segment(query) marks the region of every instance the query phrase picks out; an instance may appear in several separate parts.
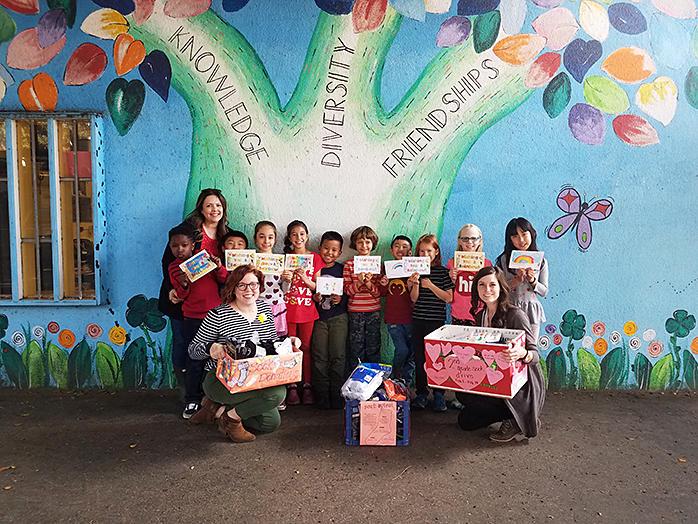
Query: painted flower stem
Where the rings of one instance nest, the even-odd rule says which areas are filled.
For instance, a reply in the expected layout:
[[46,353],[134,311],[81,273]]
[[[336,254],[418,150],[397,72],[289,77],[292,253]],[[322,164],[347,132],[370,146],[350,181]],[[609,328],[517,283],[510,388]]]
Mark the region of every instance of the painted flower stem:
[[147,346],[151,349],[151,360],[153,364],[153,369],[148,375],[147,384],[152,385],[158,375],[160,365],[162,358],[158,358],[157,347],[151,336],[148,328],[143,325],[142,324],[141,328],[144,334],[146,341]]
[[570,365],[569,382],[569,387],[575,389],[579,389],[579,376],[578,369],[573,356],[574,351],[573,338],[569,337],[568,345],[566,351],[569,361]]
[[669,343],[671,347],[671,352],[673,364],[671,382],[671,389],[676,389],[680,388],[682,380],[682,374],[680,352],[681,348],[678,344],[678,340],[676,334],[672,334],[669,339]]

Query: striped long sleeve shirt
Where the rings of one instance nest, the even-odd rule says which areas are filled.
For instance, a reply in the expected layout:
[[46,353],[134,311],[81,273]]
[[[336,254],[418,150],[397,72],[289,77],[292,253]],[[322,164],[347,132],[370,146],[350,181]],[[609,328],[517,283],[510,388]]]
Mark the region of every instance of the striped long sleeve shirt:
[[354,274],[354,260],[350,259],[345,262],[343,271],[344,287],[345,292],[348,296],[348,313],[367,313],[379,311],[381,307],[380,298],[382,293],[382,289],[379,285],[380,275],[372,275],[371,280],[373,284],[373,289],[369,291],[367,286],[359,281],[359,275]]

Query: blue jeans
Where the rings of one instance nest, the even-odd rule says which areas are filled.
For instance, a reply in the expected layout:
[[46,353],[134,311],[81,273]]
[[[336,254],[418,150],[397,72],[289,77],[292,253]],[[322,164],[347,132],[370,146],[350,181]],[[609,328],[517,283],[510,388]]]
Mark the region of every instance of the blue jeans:
[[412,348],[412,330],[410,324],[387,324],[387,329],[393,343],[395,349],[393,363],[392,377],[406,380],[409,386],[413,381],[413,377],[415,368],[414,355]]

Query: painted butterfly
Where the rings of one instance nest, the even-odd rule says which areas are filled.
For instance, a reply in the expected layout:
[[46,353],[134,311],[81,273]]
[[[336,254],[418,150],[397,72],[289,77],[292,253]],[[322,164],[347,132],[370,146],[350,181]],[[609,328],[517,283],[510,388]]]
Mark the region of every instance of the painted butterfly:
[[592,234],[591,221],[599,221],[607,219],[611,215],[613,208],[613,203],[608,199],[600,199],[589,203],[583,202],[577,190],[570,186],[565,186],[557,196],[557,206],[566,214],[554,221],[546,230],[548,238],[554,240],[560,238],[568,231],[576,227],[576,239],[581,250],[585,251],[590,247],[592,240]]

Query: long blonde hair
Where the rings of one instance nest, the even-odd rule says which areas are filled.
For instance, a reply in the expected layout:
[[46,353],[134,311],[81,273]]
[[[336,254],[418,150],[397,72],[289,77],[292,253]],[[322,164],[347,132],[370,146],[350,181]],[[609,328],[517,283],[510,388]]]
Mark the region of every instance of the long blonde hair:
[[475,250],[475,251],[479,252],[483,252],[483,245],[484,241],[482,232],[478,226],[474,224],[466,224],[461,227],[458,234],[457,245],[460,251],[461,249],[461,242],[460,237],[462,236],[465,229],[473,229],[477,231],[479,238],[480,236],[479,244]]

